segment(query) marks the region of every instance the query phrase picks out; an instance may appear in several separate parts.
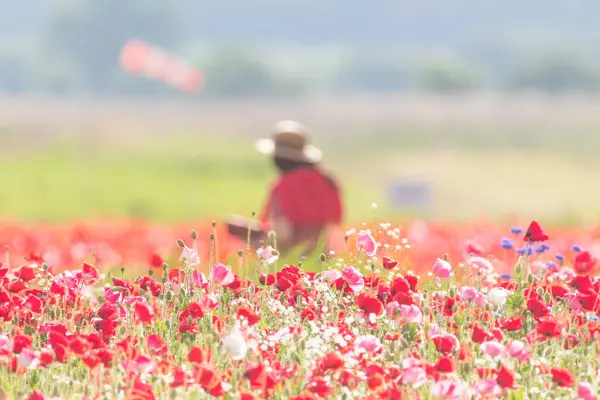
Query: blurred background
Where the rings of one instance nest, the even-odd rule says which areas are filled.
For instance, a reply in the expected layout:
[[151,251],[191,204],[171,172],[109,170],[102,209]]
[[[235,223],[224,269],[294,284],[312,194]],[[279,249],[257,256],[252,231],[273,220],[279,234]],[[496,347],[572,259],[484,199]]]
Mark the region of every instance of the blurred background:
[[[436,0],[416,1],[268,0],[12,0],[0,4],[0,216],[27,221],[57,221],[97,217],[142,217],[158,221],[215,220],[232,213],[248,214],[261,208],[270,182],[275,176],[269,160],[254,152],[253,140],[266,136],[277,119],[297,119],[309,127],[313,142],[325,151],[325,167],[337,175],[344,189],[348,221],[360,222],[373,218],[417,217],[458,221],[481,217],[492,219],[520,217],[572,224],[595,222],[600,214],[600,161],[597,155],[600,145],[600,3],[596,0],[532,0],[528,1]],[[203,74],[199,90],[181,90],[160,80],[127,71],[120,62],[123,46],[133,38],[145,41],[190,64]]]

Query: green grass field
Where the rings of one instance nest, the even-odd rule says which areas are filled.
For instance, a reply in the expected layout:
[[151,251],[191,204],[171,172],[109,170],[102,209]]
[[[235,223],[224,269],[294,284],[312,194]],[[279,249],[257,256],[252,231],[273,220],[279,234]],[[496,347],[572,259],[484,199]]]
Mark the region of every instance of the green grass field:
[[[261,208],[269,183],[275,176],[269,160],[253,151],[253,139],[259,136],[239,133],[230,128],[156,127],[151,120],[131,126],[114,118],[110,129],[96,124],[92,135],[84,126],[60,126],[54,121],[40,119],[36,127],[42,132],[38,137],[31,133],[31,126],[6,117],[0,138],[0,215],[29,221],[62,221],[76,218],[141,216],[160,221],[219,219],[230,213],[248,214]],[[389,219],[415,215],[412,211],[391,209],[386,198],[387,184],[394,179],[413,176],[429,183],[433,192],[434,208],[416,215],[439,219],[461,220],[484,216],[492,219],[515,216],[542,218],[550,221],[576,223],[595,221],[600,214],[598,175],[600,163],[594,156],[595,125],[582,129],[580,120],[570,136],[548,122],[539,124],[544,140],[535,141],[535,135],[521,132],[523,123],[511,125],[501,119],[459,118],[445,124],[434,124],[424,115],[421,123],[412,119],[387,122],[383,130],[381,123],[371,132],[357,131],[359,124],[348,123],[347,133],[339,127],[315,141],[326,151],[325,166],[337,175],[344,190],[348,221],[358,222],[377,217]],[[496,132],[504,126],[506,134]]]

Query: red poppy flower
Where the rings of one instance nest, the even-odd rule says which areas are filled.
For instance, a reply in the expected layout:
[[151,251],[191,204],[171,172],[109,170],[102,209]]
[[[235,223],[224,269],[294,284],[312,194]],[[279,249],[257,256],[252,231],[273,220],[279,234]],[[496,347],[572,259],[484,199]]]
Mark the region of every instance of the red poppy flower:
[[559,322],[552,320],[542,320],[537,324],[536,332],[541,336],[547,338],[553,338],[558,337],[562,335],[562,326]]
[[535,297],[531,297],[527,303],[527,308],[533,315],[536,319],[541,318],[550,314],[550,312],[546,304]]
[[578,275],[571,279],[568,283],[570,286],[576,289],[581,293],[586,293],[590,291],[592,291],[593,287],[592,281],[590,276],[588,275],[584,276]]
[[390,293],[392,297],[396,296],[399,293],[408,293],[410,290],[410,286],[408,282],[406,280],[401,277],[397,277],[391,282],[390,287]]
[[455,371],[456,369],[456,365],[452,357],[444,356],[440,356],[439,360],[437,362],[434,367],[438,372],[443,373],[451,373]]
[[300,314],[300,317],[309,321],[314,321],[316,318],[316,314],[313,308],[312,307],[308,307],[303,309]]
[[263,285],[271,286],[276,283],[276,279],[275,275],[271,274],[267,274],[261,273],[259,278],[259,282]]
[[417,286],[419,281],[419,277],[411,274],[408,274],[404,276],[404,279],[409,283],[410,289],[413,292],[417,290]]
[[86,340],[80,337],[75,337],[70,340],[69,345],[69,350],[78,356],[83,356],[88,353],[91,349],[92,347],[90,343]]
[[443,354],[448,354],[453,352],[456,348],[458,344],[456,338],[452,335],[439,335],[432,338],[432,341],[439,352]]
[[19,269],[19,271],[14,275],[16,275],[24,281],[28,282],[29,281],[34,279],[36,275],[36,272],[34,268],[28,266],[24,266]]
[[46,396],[38,389],[35,390],[35,391],[31,393],[27,400],[46,400]]
[[341,355],[336,352],[330,352],[321,358],[320,363],[322,369],[327,370],[337,370],[343,367],[345,362]]
[[328,398],[333,392],[333,388],[322,378],[315,378],[309,383],[307,387],[309,391],[313,393],[322,398]]
[[493,338],[493,335],[487,332],[480,327],[476,324],[473,328],[471,339],[474,343],[476,343],[480,344]]
[[19,334],[14,336],[13,341],[13,352],[17,354],[21,353],[25,348],[30,348],[32,344],[33,340],[32,339],[29,335],[21,335]]
[[363,292],[357,296],[356,301],[357,306],[364,312],[367,314],[372,314],[379,315],[383,313],[383,305],[376,297],[368,295]]
[[496,382],[503,388],[514,388],[516,379],[514,371],[509,369],[502,363],[497,374]]
[[383,257],[382,258],[382,262],[383,266],[386,270],[390,270],[396,267],[399,263],[399,262],[393,259],[386,256],[385,256]]
[[245,371],[244,376],[249,381],[251,388],[256,389],[264,389],[266,385],[267,381],[267,371],[265,366],[261,364],[254,364],[247,367]]
[[594,268],[596,264],[597,260],[587,251],[582,251],[577,254],[575,258],[573,267],[577,273],[581,275],[585,275],[591,272]]
[[27,306],[33,313],[40,314],[42,311],[42,306],[43,304],[39,297],[33,295],[29,295],[25,301],[24,300],[23,305]]
[[549,239],[548,234],[547,236],[537,221],[532,221],[529,227],[526,232],[523,240],[531,242],[541,242],[545,241]]
[[260,318],[260,316],[253,311],[250,307],[243,305],[238,308],[237,313],[237,317],[240,318],[245,318],[249,326],[252,326],[259,322]]
[[188,355],[188,360],[194,363],[199,364],[205,364],[209,362],[211,357],[211,352],[209,348],[204,348],[197,346],[193,346]]
[[500,320],[500,326],[505,330],[511,332],[517,331],[524,327],[521,318],[519,317],[510,317],[508,318],[504,318]]
[[194,372],[194,376],[196,381],[202,388],[210,390],[216,387],[220,384],[221,380],[220,376],[219,376],[215,370],[207,366],[197,366]]
[[574,385],[575,381],[574,377],[571,372],[567,369],[563,368],[551,368],[552,381],[556,383],[562,387],[571,387]]
[[150,266],[157,268],[161,268],[164,262],[160,255],[156,254],[157,253],[152,253],[149,258],[148,263],[149,261]]
[[140,302],[136,302],[134,308],[135,317],[137,321],[146,324],[150,323],[153,319],[155,314],[153,309],[150,305]]
[[8,288],[10,292],[14,293],[18,293],[26,289],[27,288],[23,281],[19,280],[17,281],[11,282],[11,283]]
[[161,356],[166,354],[168,350],[167,344],[163,338],[159,335],[155,334],[152,334],[147,337],[147,345],[149,353],[157,356]]
[[383,386],[385,382],[384,378],[381,374],[377,373],[369,376],[368,376],[367,381],[367,385],[371,391],[376,391]]

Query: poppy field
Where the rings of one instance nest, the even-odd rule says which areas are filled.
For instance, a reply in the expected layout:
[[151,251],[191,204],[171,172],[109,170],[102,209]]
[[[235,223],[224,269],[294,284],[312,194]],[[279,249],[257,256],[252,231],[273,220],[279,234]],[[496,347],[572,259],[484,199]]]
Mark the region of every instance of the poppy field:
[[495,227],[488,224],[453,225],[418,222],[401,226],[386,223],[366,224],[347,231],[338,249],[315,259],[289,263],[267,242],[257,252],[231,240],[214,224],[200,230],[132,221],[42,226],[4,223],[0,235],[5,252],[0,269],[0,386],[8,399],[301,399],[596,399],[599,388],[598,353],[600,279],[596,278],[599,230],[547,229],[535,222],[513,226]]

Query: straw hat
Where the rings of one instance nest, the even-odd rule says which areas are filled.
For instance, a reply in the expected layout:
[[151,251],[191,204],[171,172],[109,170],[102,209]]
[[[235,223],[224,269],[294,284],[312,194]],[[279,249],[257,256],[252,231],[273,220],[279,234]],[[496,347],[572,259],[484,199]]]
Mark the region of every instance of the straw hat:
[[306,129],[303,125],[295,121],[279,121],[275,126],[273,134],[271,138],[262,139],[256,142],[256,149],[261,153],[300,162],[316,163],[322,159],[322,151],[318,148],[309,144]]

